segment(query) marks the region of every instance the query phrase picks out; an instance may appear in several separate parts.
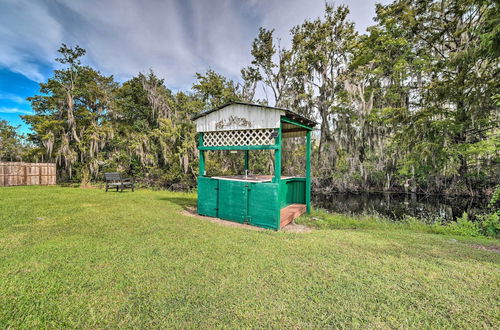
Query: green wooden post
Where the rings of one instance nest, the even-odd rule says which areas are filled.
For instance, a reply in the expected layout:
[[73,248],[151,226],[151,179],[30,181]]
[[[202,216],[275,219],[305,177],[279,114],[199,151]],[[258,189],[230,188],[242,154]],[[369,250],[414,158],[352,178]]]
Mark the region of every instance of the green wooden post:
[[282,124],[280,120],[280,126],[278,130],[278,134],[276,138],[276,144],[278,148],[275,151],[275,162],[274,167],[275,165],[274,172],[275,170],[273,181],[275,183],[277,183],[276,188],[277,197],[276,201],[278,205],[277,209],[276,220],[276,229],[274,230],[279,230],[281,226],[281,217],[280,219],[281,209],[280,205],[281,203],[280,198],[281,194],[280,190],[281,182],[280,184],[281,178],[281,167],[282,145]]
[[278,131],[278,135],[276,138],[276,144],[278,148],[276,149],[275,150],[275,166],[274,171],[275,171],[274,175],[273,182],[278,183],[280,182],[281,178],[281,170],[282,140],[282,133],[281,122]]
[[[205,175],[205,155],[204,151],[200,149],[199,152],[199,176],[202,177]],[[203,133],[199,133],[198,140],[198,146],[201,147],[203,146]]]
[[311,208],[311,131],[309,130],[306,134],[306,188],[305,197],[306,203],[306,212],[310,214]]
[[245,152],[244,167],[245,171],[248,171],[249,167],[249,150],[245,150]]

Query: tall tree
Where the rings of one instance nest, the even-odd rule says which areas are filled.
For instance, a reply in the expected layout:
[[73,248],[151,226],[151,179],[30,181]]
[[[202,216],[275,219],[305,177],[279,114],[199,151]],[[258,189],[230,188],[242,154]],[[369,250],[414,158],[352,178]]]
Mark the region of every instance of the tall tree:
[[292,60],[293,54],[291,50],[286,50],[280,46],[280,40],[273,37],[274,30],[268,30],[260,27],[258,36],[253,40],[251,53],[253,57],[252,63],[253,67],[247,68],[243,76],[244,78],[251,74],[255,81],[260,80],[264,83],[264,86],[272,91],[274,105],[278,107],[287,107],[287,93],[290,87],[292,75]]
[[356,36],[353,23],[348,20],[349,9],[345,6],[336,7],[328,4],[325,7],[325,13],[323,18],[305,22],[292,30],[293,48],[297,57],[295,65],[297,69],[295,75],[298,82],[304,85],[301,89],[306,94],[302,99],[316,110],[321,122],[321,133],[318,151],[318,169],[325,173],[330,173],[335,163],[335,141],[332,132],[343,124],[342,120],[348,118],[343,115],[344,110],[339,94],[343,86],[343,75],[348,66],[351,55],[351,49]]
[[412,169],[421,180],[438,175],[445,176],[452,176],[451,184],[458,190],[467,189],[471,194],[484,175],[493,175],[495,153],[494,149],[498,144],[498,131],[499,125],[498,108],[492,100],[498,89],[497,79],[499,71],[499,60],[489,52],[485,52],[484,33],[491,30],[491,12],[498,12],[498,3],[480,0],[439,1],[435,0],[416,1],[402,0],[384,7],[379,5],[378,14],[383,27],[394,23],[404,34],[404,38],[411,44],[415,63],[419,63],[418,72],[414,81],[414,90],[410,96],[409,117],[396,119],[405,123],[396,133],[395,140],[407,150],[401,165],[411,164]]
[[0,120],[0,161],[22,161],[22,154],[24,147],[21,140],[22,138],[17,131],[20,127],[15,127],[8,124],[7,120]]
[[72,48],[63,44],[59,50],[62,57],[55,59],[66,67],[54,71],[54,76],[44,83],[40,83],[40,94],[29,98],[35,114],[21,117],[32,126],[32,133],[28,136],[32,142],[45,150],[46,159],[58,161],[61,177],[72,177],[74,165],[80,167],[77,175],[87,181],[90,175],[97,175],[98,167],[98,161],[97,154],[104,146],[112,133],[109,126],[103,125],[102,121],[111,104],[112,94],[116,86],[112,77],[105,77],[90,67],[81,65],[80,58],[86,51],[78,46]]
[[193,84],[192,88],[203,101],[205,103],[206,109],[214,108],[231,101],[236,101],[240,100],[238,85],[233,81],[210,69],[204,74],[196,73],[196,77],[197,81]]

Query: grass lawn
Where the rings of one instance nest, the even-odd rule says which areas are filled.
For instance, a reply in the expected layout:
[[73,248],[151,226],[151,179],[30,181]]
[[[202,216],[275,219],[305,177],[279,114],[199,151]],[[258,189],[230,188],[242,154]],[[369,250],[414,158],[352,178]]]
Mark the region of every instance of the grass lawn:
[[496,328],[500,326],[500,274],[499,270],[500,254],[474,248],[472,239],[455,240],[447,236],[406,230],[398,227],[343,229],[318,229],[308,233],[257,231],[225,226],[179,214],[182,208],[196,203],[196,195],[162,191],[108,192],[102,190],[54,187],[14,187],[0,189],[0,328],[39,327],[180,327],[184,328],[215,327],[370,327],[388,328],[415,327]]

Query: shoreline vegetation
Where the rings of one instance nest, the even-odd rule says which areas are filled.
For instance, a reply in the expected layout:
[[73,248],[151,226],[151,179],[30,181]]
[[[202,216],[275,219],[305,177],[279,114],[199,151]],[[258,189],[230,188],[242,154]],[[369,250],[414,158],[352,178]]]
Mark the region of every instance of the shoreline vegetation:
[[430,220],[427,223],[413,217],[409,216],[401,220],[396,221],[377,215],[358,215],[356,216],[343,214],[333,213],[320,209],[316,209],[309,215],[303,215],[294,222],[318,229],[355,229],[392,230],[404,230],[416,233],[426,233],[443,235],[458,238],[478,238],[490,243],[498,245],[499,241],[490,239],[499,239],[500,229],[500,221],[498,211],[490,214],[480,215],[476,221],[470,221],[466,213],[455,221],[448,222],[444,223],[438,220]]
[[345,228],[375,228],[378,226],[391,226],[395,228],[402,228],[414,231],[421,232],[468,237],[483,237],[500,238],[500,185],[497,185],[488,203],[488,212],[477,215],[475,220],[471,221],[466,211],[455,221],[443,222],[443,219],[428,219],[424,221],[411,216],[406,216],[401,220],[395,221],[376,215],[364,215],[355,217],[339,214],[332,214],[325,210],[315,210],[312,215],[307,215],[297,222],[303,224],[318,228],[338,229]]

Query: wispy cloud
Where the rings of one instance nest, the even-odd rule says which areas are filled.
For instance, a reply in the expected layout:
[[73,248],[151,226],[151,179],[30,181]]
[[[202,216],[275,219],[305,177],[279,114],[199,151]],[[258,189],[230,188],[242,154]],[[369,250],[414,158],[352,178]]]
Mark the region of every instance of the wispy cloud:
[[57,50],[58,45],[64,40],[62,33],[62,24],[60,24],[49,10],[48,2],[44,1],[14,0],[3,0],[0,6],[0,42],[2,46],[0,49],[0,66],[6,67],[15,72],[21,73],[30,79],[39,82],[45,79],[40,70],[40,64],[45,64],[52,61]]
[[14,94],[10,93],[0,93],[0,100],[6,100],[11,101],[15,103],[22,104],[28,104],[28,101],[24,98]]
[[[257,34],[259,25],[276,29],[277,36],[282,37],[285,46],[290,27],[302,23],[305,18],[314,18],[321,15],[324,7],[324,0],[214,0],[208,1],[190,0],[152,1],[128,0],[74,0],[70,1],[56,0],[1,0],[0,8],[0,66],[22,74],[36,82],[46,79],[41,66],[54,65],[53,59],[57,56],[57,50],[62,42],[72,45],[78,44],[88,50],[86,61],[106,74],[113,74],[122,81],[151,68],[166,80],[168,86],[187,89],[194,80],[194,74],[211,68],[233,78],[238,78],[240,68],[249,64],[251,42]],[[339,0],[335,3],[347,3],[352,9],[352,19],[360,24],[362,30],[372,22],[375,0]]]
[[33,114],[33,112],[31,110],[21,109],[14,107],[0,107],[0,113],[9,114]]

